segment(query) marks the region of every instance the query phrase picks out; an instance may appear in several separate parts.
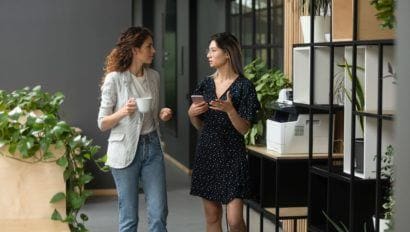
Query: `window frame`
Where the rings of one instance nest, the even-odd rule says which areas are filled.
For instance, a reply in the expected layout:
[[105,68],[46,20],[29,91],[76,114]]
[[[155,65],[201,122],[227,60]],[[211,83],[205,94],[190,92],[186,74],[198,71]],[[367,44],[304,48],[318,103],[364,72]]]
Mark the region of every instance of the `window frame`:
[[[266,60],[264,59],[268,67],[272,68],[275,67],[283,70],[284,66],[284,57],[283,59],[284,50],[284,0],[266,0],[266,8],[256,9],[256,0],[251,0],[252,5],[251,12],[243,13],[244,2],[245,0],[231,0],[227,2],[227,30],[237,36],[241,44],[241,48],[244,50],[252,50],[252,56],[251,60],[257,59],[257,52],[264,50],[266,50]],[[257,32],[256,30],[257,16],[256,18],[257,12],[262,10],[266,10],[266,36],[267,34],[266,43],[256,43]],[[244,20],[244,15],[250,13],[252,16],[252,27],[251,31],[252,35],[252,44],[244,44],[243,40],[244,28],[243,22]],[[281,37],[278,43],[273,43],[273,33],[275,28],[279,28]],[[235,34],[232,29],[233,25],[233,20],[237,16],[239,19],[238,32]],[[275,13],[278,9],[282,9],[281,16],[281,22],[275,24]],[[272,57],[272,50],[280,49],[282,55],[276,59]],[[233,13],[232,7],[236,2],[238,5],[238,12]],[[272,6],[274,2],[278,2],[273,6]]]

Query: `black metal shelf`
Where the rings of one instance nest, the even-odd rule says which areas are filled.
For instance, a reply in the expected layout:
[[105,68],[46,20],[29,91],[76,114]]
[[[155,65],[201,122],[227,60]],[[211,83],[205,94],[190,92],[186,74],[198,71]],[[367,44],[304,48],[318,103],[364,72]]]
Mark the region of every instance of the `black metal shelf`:
[[262,217],[263,216],[272,221],[275,221],[276,218],[275,215],[266,210],[264,209],[266,208],[261,207],[261,205],[257,202],[253,200],[248,199],[244,199],[244,203],[250,207],[251,208],[258,212],[262,213]]
[[341,41],[325,42],[305,43],[294,44],[293,47],[309,47],[313,45],[313,46],[318,47],[330,47],[332,46],[337,47],[352,46],[357,45],[355,46],[374,45],[380,45],[391,46],[395,45],[395,41],[390,39],[386,39],[388,40],[371,40],[351,41]]
[[[356,97],[352,97],[350,109],[346,109],[351,118],[345,128],[350,128],[350,132],[346,129],[343,133],[350,133],[351,144],[350,150],[346,150],[344,154],[350,154],[350,160],[349,164],[351,172],[350,174],[344,173],[342,167],[333,165],[332,159],[329,155],[327,165],[314,164],[310,154],[309,159],[309,180],[308,203],[309,210],[308,221],[308,230],[316,232],[335,230],[324,216],[323,212],[336,221],[342,221],[350,231],[360,231],[363,227],[363,223],[372,224],[371,219],[372,215],[380,215],[385,194],[381,191],[385,181],[381,177],[381,162],[382,120],[394,120],[394,112],[357,112]],[[316,53],[324,48],[329,50],[329,66],[320,68],[329,69],[329,99],[333,99],[334,85],[333,79],[335,72],[334,68],[335,60],[335,48],[351,47],[351,76],[356,77],[358,65],[358,50],[362,46],[378,46],[378,57],[377,76],[374,80],[377,84],[377,109],[383,109],[383,48],[396,45],[394,39],[358,40],[358,0],[353,0],[353,23],[352,40],[346,41],[314,42],[314,18],[310,22],[311,26],[310,43],[293,44],[294,50],[309,50],[308,58],[309,62],[309,82],[305,85],[309,86],[309,103],[315,102],[315,91],[324,91],[320,89],[315,90],[316,72]],[[356,176],[354,169],[356,154],[355,145],[356,131],[357,127],[355,117],[364,117],[375,118],[377,122],[376,154],[377,158],[376,179],[364,179]],[[344,110],[343,106],[331,104],[327,105],[305,104],[294,104],[309,109],[310,119],[318,112],[325,112],[329,114],[329,152],[331,152],[333,141],[333,114]],[[309,124],[309,153],[313,152],[314,139],[313,134],[313,125]],[[356,96],[356,81],[351,81],[351,96]],[[376,228],[370,228],[371,231],[379,231],[379,220],[376,220]],[[313,9],[316,1],[311,1],[309,6]],[[332,26],[329,32],[332,36]]]
[[393,113],[386,113],[380,114],[368,112],[355,111],[354,114],[358,116],[362,116],[374,118],[378,118],[380,119],[393,121],[395,117]]
[[313,114],[326,113],[330,113],[328,112],[335,113],[345,110],[343,105],[332,105],[334,106],[328,105],[324,105],[320,104],[312,105],[301,103],[294,103],[295,106],[304,108],[311,109]]
[[[328,170],[328,166],[326,165],[313,165],[315,166],[311,166],[311,173],[327,178],[327,177],[335,179],[349,183],[351,182],[351,174],[345,173],[343,171],[343,167],[341,166],[332,166],[332,170],[330,171]],[[375,181],[375,179],[365,179],[355,176],[353,177],[355,182],[364,182]]]

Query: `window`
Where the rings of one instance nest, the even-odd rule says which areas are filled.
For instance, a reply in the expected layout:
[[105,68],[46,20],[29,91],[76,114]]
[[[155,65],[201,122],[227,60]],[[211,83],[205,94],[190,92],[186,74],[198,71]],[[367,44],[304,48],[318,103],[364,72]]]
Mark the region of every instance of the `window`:
[[246,65],[256,58],[260,58],[266,62],[269,67],[275,67],[283,69],[283,57],[284,53],[283,44],[284,35],[283,31],[284,25],[284,13],[283,0],[232,0],[230,4],[229,30],[233,34],[240,40],[244,57],[244,64]]

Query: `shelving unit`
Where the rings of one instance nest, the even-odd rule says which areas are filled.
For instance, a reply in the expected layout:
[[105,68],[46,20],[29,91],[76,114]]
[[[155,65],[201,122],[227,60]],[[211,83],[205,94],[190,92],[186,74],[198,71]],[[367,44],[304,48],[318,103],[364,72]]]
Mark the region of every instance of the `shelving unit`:
[[[325,217],[324,212],[335,222],[342,222],[351,231],[363,231],[363,226],[367,226],[368,231],[379,231],[379,219],[373,227],[372,215],[378,216],[382,214],[382,205],[389,183],[381,178],[381,172],[383,148],[394,141],[392,129],[394,121],[395,103],[394,97],[391,93],[395,86],[386,81],[386,64],[394,61],[393,51],[394,41],[390,39],[394,34],[388,34],[368,33],[363,31],[362,19],[359,25],[358,19],[370,14],[359,10],[365,1],[351,0],[352,5],[346,4],[347,10],[351,6],[346,22],[352,17],[350,29],[352,33],[345,38],[339,34],[330,32],[334,36],[339,36],[340,41],[331,41],[327,43],[312,43],[294,45],[294,57],[293,68],[296,72],[293,78],[297,84],[294,88],[294,96],[304,96],[304,101],[299,101],[299,106],[308,108],[311,121],[315,113],[314,109],[327,110],[329,115],[329,148],[326,165],[318,165],[313,158],[313,127],[309,126],[309,154],[308,227],[308,231],[336,231]],[[364,111],[356,111],[356,98],[352,98],[351,102],[345,99],[344,104],[344,165],[334,165],[333,142],[333,125],[332,121],[336,112],[340,108],[334,100],[336,64],[341,53],[351,66],[352,76],[357,77],[365,84],[365,96],[366,106]],[[355,169],[355,141],[357,137],[364,137],[365,170],[361,176],[349,171]],[[345,76],[345,88],[350,92],[352,96],[356,96],[356,82],[348,82]],[[358,117],[364,117],[364,133],[360,132]],[[347,1],[333,0],[334,7],[342,7]],[[310,41],[314,41],[314,25],[312,17],[311,24],[311,37]],[[334,20],[343,18],[333,9]],[[302,55],[303,59],[297,58],[299,51],[309,51]],[[332,26],[340,30],[340,25],[332,21]],[[364,67],[364,73],[358,76],[360,67]],[[306,88],[301,87],[305,79]],[[320,92],[325,92],[325,96],[319,96]],[[323,97],[328,98],[324,104]],[[328,86],[323,88],[323,82]],[[311,1],[312,8],[315,1]],[[377,22],[370,20],[373,24]]]
[[[253,194],[251,198],[245,201],[247,208],[246,214],[248,231],[251,223],[249,219],[250,208],[259,213],[259,231],[263,231],[263,219],[266,218],[274,222],[277,232],[282,225],[282,231],[306,231],[307,205],[308,179],[308,154],[280,154],[273,151],[268,151],[266,147],[256,146],[248,146],[251,183],[252,183],[251,189]],[[327,158],[327,154],[314,154],[312,157],[314,163],[318,165],[324,165],[328,162]],[[336,154],[334,159],[341,161],[342,154]],[[289,230],[284,229],[287,224]]]

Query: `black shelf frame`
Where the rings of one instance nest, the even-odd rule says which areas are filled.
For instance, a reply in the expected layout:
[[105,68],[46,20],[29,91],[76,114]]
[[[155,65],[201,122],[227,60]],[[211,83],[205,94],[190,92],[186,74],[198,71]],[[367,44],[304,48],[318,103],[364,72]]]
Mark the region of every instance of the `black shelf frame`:
[[[306,216],[292,216],[288,217],[280,216],[280,207],[307,207],[307,195],[308,187],[306,183],[308,174],[307,163],[308,159],[278,159],[248,150],[248,160],[250,167],[250,173],[252,185],[252,192],[255,194],[249,199],[244,201],[246,208],[246,216],[247,232],[250,227],[249,209],[251,208],[259,213],[259,231],[264,232],[263,219],[266,218],[275,223],[275,231],[278,231],[281,226],[280,220],[289,220],[306,219]],[[273,214],[265,209],[268,208],[275,208],[275,214]],[[328,160],[321,159],[314,161],[320,164]],[[286,187],[283,183],[292,183]]]
[[[367,184],[373,181],[375,186],[374,191],[375,199],[373,203],[374,215],[380,215],[383,197],[382,188],[385,181],[381,180],[381,137],[383,120],[394,120],[394,114],[383,114],[383,54],[383,48],[386,46],[395,46],[395,40],[357,40],[358,20],[358,0],[353,0],[353,39],[350,41],[338,41],[334,42],[332,36],[332,25],[330,25],[330,42],[314,42],[314,17],[310,17],[310,43],[294,44],[293,47],[310,47],[310,68],[309,79],[310,81],[309,104],[296,104],[297,106],[309,109],[309,120],[313,121],[313,115],[320,111],[328,111],[329,117],[329,145],[327,166],[317,166],[312,163],[313,145],[313,124],[309,123],[309,158],[308,162],[309,170],[308,213],[308,231],[333,231],[327,220],[324,225],[313,225],[311,211],[312,205],[312,178],[320,177],[325,179],[327,183],[326,192],[326,207],[325,211],[329,216],[332,196],[332,182],[337,181],[346,182],[349,186],[349,201],[348,224],[346,225],[351,232],[358,226],[355,223],[355,210],[358,204],[357,197],[355,192],[361,184]],[[351,139],[350,174],[345,173],[338,167],[333,165],[333,122],[335,113],[343,110],[343,107],[333,104],[334,80],[334,51],[335,47],[352,47],[352,76],[356,76],[357,68],[357,46],[370,45],[378,46],[378,70],[377,109],[377,113],[361,112],[356,111],[356,98],[352,97],[351,108]],[[366,180],[355,176],[355,144],[356,118],[357,116],[377,118],[376,179],[370,180]],[[329,47],[330,52],[329,57],[330,62],[329,73],[329,105],[318,105],[314,104],[315,82],[315,47],[322,47]],[[352,81],[351,97],[356,95],[356,82]],[[376,220],[374,231],[379,231],[379,220]],[[314,8],[315,1],[310,1],[310,9]]]
[[[244,200],[246,207],[246,219],[247,231],[249,231],[250,225],[250,208],[259,213],[259,231],[264,232],[263,219],[265,218],[275,223],[275,231],[279,231],[279,229],[282,225],[281,220],[293,220],[294,226],[298,219],[307,219],[306,215],[281,216],[280,211],[281,208],[301,207],[307,207],[308,201],[308,177],[309,173],[308,166],[308,157],[302,158],[292,158],[291,156],[286,158],[280,158],[267,155],[248,149],[248,158],[251,183],[252,196],[248,199]],[[321,166],[325,166],[329,159],[325,158],[315,158],[312,162],[316,165]],[[273,213],[265,209],[268,208],[274,208],[275,212]]]

